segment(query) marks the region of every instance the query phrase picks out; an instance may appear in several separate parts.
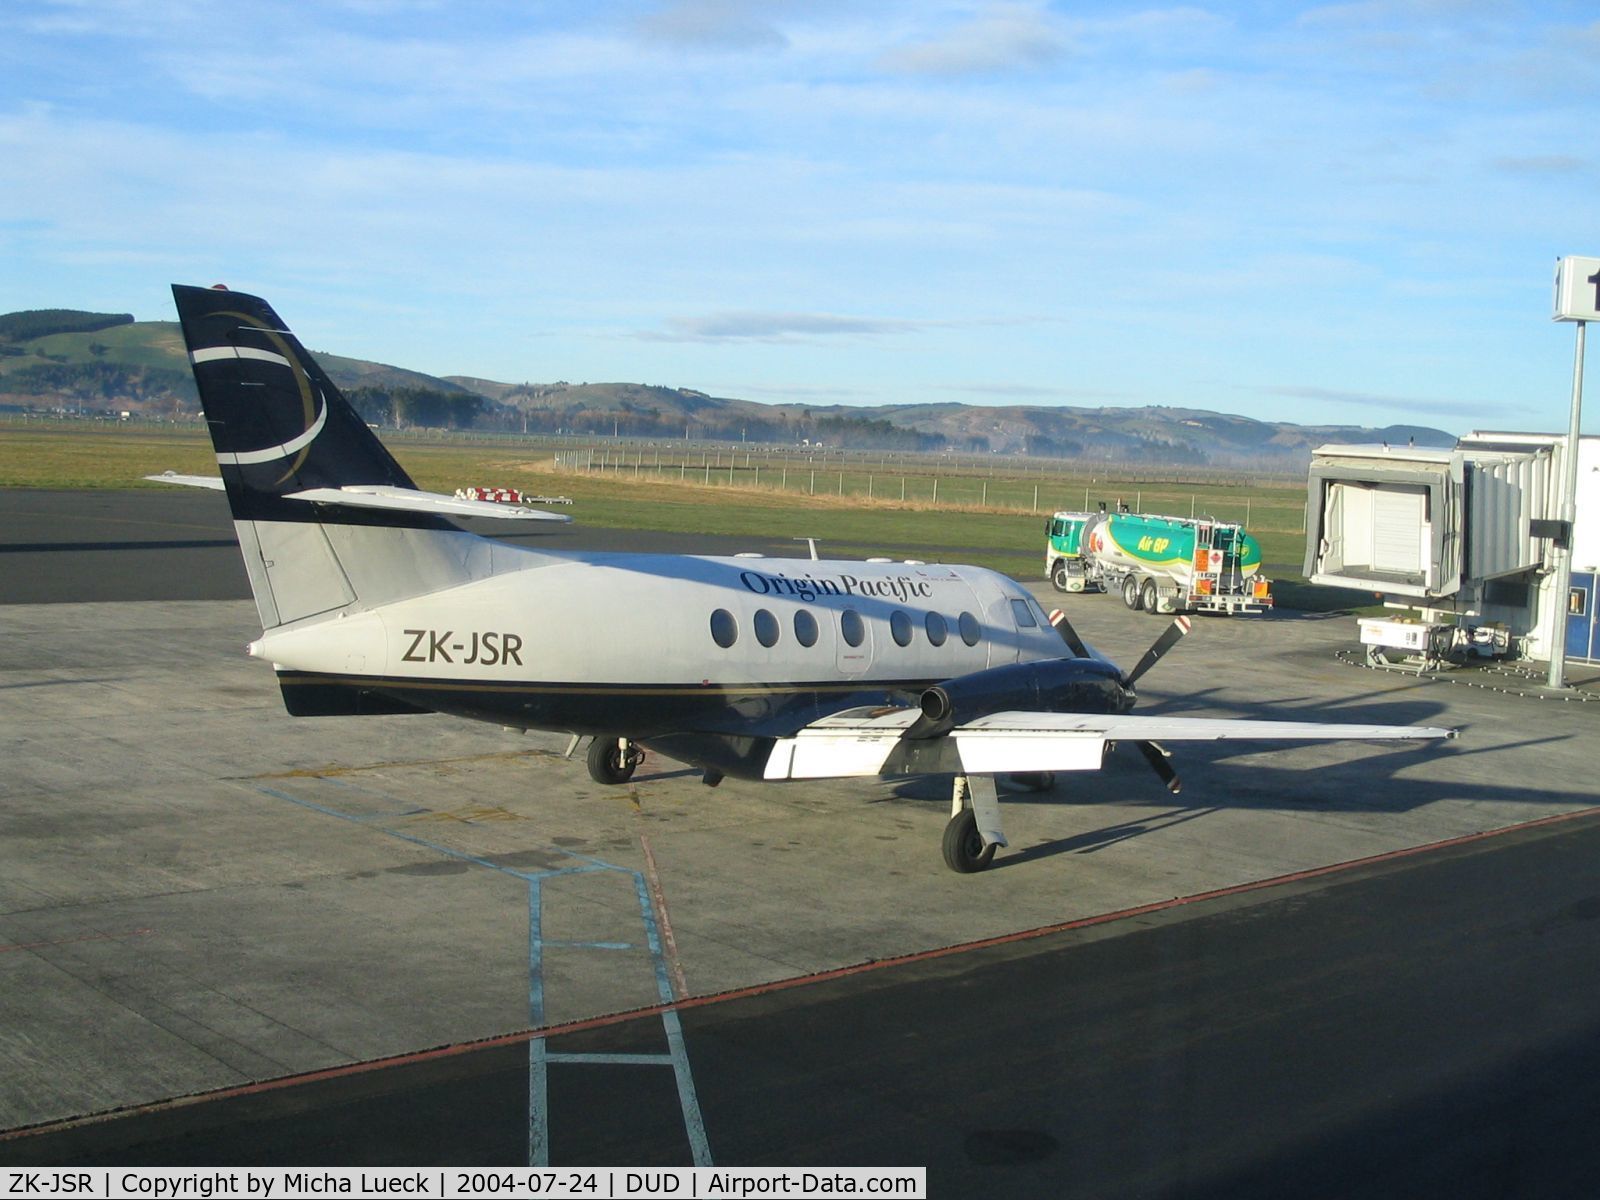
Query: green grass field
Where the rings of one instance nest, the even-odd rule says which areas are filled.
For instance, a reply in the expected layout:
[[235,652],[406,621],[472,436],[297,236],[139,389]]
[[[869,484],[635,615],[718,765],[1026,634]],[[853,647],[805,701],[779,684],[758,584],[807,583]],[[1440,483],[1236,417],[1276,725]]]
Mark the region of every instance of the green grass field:
[[[571,496],[575,520],[593,526],[770,538],[818,537],[823,552],[849,557],[883,555],[973,562],[1031,580],[1043,577],[1044,521],[1049,512],[1124,501],[1142,511],[1243,521],[1260,542],[1280,604],[1325,612],[1364,603],[1364,594],[1309,587],[1301,577],[1305,486],[1288,482],[1241,483],[1125,478],[1107,480],[1018,460],[956,464],[933,457],[876,464],[836,453],[821,465],[795,452],[610,448],[596,452],[594,470],[557,469],[553,449],[507,439],[473,440],[385,435],[392,451],[421,488],[448,493],[463,485],[510,486],[535,494]],[[52,424],[0,422],[0,488],[157,488],[140,477],[170,469],[180,473],[215,474],[215,460],[202,430],[96,422]]]

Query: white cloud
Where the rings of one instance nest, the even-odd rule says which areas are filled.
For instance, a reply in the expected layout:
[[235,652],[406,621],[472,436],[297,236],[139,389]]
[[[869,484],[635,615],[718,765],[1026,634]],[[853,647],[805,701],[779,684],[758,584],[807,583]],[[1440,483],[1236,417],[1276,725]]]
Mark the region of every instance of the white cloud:
[[825,313],[730,311],[695,317],[668,318],[669,333],[640,333],[641,338],[705,342],[750,340],[774,342],[823,337],[866,337],[914,332],[926,324],[912,321],[857,317]]
[[1058,22],[1039,5],[1024,3],[993,3],[985,6],[974,18],[946,32],[886,51],[879,59],[880,66],[889,71],[916,75],[961,76],[1036,70],[1054,65],[1069,53],[1070,45]]
[[762,14],[761,9],[769,6],[747,0],[672,0],[640,19],[637,26],[640,36],[647,42],[683,48],[723,51],[775,51],[784,49],[789,43],[787,38],[772,21]]

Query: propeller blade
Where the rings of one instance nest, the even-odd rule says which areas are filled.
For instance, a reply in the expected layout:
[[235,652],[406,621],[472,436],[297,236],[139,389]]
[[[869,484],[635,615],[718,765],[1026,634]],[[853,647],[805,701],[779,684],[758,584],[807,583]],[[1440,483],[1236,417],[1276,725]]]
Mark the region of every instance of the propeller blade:
[[1187,616],[1179,615],[1163,633],[1122,681],[1125,687],[1130,687],[1178,642],[1191,629],[1191,621]]
[[1066,614],[1060,609],[1053,609],[1049,615],[1050,624],[1055,628],[1076,658],[1091,658],[1090,652],[1068,620]]
[[1143,756],[1161,779],[1168,790],[1175,795],[1181,791],[1181,782],[1170,764],[1168,752],[1157,743],[1149,741],[1138,741],[1136,745]]

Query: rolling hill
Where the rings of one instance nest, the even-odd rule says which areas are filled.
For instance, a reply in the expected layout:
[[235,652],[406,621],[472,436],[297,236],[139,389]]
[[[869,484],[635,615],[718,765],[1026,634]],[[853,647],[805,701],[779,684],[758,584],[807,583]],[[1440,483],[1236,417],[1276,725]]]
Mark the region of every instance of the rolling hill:
[[[947,403],[866,407],[771,404],[715,396],[690,388],[628,383],[506,383],[469,376],[435,377],[385,364],[318,354],[324,369],[371,421],[605,436],[818,444],[880,450],[1016,454],[1162,464],[1301,468],[1315,445],[1339,441],[1452,446],[1455,437],[1439,429],[1417,426],[1307,426],[1174,406],[1132,408],[1045,406],[992,407]],[[16,409],[127,411],[149,416],[182,417],[196,413],[197,399],[176,322],[137,322],[129,315],[46,309],[0,315],[0,404]]]

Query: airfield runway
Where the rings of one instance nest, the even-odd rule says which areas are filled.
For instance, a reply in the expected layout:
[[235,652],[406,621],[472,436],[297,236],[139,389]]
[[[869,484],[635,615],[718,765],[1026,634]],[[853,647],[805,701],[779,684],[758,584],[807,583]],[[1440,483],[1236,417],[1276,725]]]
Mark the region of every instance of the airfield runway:
[[[1181,796],[1170,796],[1135,754],[1006,805],[1011,848],[983,875],[954,876],[938,858],[948,794],[939,781],[721,785],[654,758],[626,788],[596,786],[556,735],[521,735],[435,716],[291,721],[265,668],[242,655],[257,626],[220,497],[209,493],[0,493],[0,1128],[0,1163],[474,1163],[875,1165],[928,1165],[930,1195],[1591,1195],[1600,1155],[1591,1131],[1600,1112],[1600,781],[1592,763],[1600,704],[1541,699],[1534,683],[1468,675],[1454,685],[1350,667],[1334,656],[1356,644],[1353,620],[1330,617],[1207,620],[1142,683],[1143,711],[1453,725],[1464,732],[1451,746],[1180,747]],[[1162,627],[1108,597],[1080,597],[1068,609],[1083,635],[1126,664]],[[707,539],[670,549],[793,551],[785,537],[767,547]],[[625,544],[578,526],[550,544]]]

